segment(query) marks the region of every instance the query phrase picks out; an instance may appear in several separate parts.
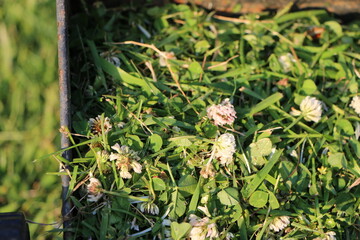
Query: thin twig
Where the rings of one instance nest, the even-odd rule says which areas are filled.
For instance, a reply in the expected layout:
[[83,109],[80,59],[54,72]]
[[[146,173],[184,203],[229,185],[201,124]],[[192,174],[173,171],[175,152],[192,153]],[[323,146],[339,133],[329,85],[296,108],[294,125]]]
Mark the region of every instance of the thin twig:
[[72,191],[74,192],[80,187],[87,181],[91,178],[90,177],[88,174],[84,179],[75,186]]
[[[204,69],[206,63],[207,57],[207,55],[204,55],[202,63],[202,69]],[[199,82],[201,82],[203,77],[203,70],[202,73],[201,73],[199,78]]]
[[221,66],[225,65],[230,61],[239,56],[240,55],[237,55],[233,56],[225,61],[215,65],[211,66],[208,67],[208,70]]
[[278,129],[283,129],[283,127],[276,127],[272,128],[259,131],[258,132],[260,133],[265,132],[269,132],[270,131],[271,132]]
[[218,15],[214,15],[214,18],[221,20],[226,21],[237,23],[250,24],[254,22],[269,23],[274,23],[274,21],[272,20],[257,20],[253,21],[255,20],[242,19],[229,17]]
[[224,129],[238,134],[242,136],[245,136],[245,134],[237,131],[233,129],[222,126],[219,126]]
[[292,53],[293,57],[294,56],[296,63],[298,66],[300,74],[302,74],[304,71],[302,66],[296,53],[295,49],[291,46],[289,48]]
[[145,64],[148,68],[150,71],[154,82],[157,82],[157,78],[154,70],[152,65],[150,61],[146,61]]

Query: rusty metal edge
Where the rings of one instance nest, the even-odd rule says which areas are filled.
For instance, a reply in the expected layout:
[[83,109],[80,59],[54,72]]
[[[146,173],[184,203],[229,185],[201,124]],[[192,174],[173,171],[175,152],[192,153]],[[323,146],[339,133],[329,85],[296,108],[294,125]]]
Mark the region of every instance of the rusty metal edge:
[[[58,62],[59,86],[60,108],[60,126],[71,129],[70,97],[70,74],[69,57],[68,34],[68,0],[56,0],[56,7],[58,38]],[[70,177],[67,175],[61,175],[62,189],[61,195],[62,201],[62,210],[63,226],[66,230],[70,225],[71,211],[71,203],[67,196],[69,188]],[[66,133],[62,132],[61,135],[61,148],[64,149],[70,147],[71,143]],[[63,152],[62,156],[70,162],[72,159],[70,149]],[[67,240],[71,238],[72,234],[68,231],[64,231],[63,235],[63,239]],[[68,166],[60,166],[60,171],[65,171]]]

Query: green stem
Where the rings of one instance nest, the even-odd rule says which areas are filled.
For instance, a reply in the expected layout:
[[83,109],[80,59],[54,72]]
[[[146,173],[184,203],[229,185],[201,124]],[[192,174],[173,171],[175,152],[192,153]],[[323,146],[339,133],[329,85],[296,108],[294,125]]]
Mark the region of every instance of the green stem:
[[292,128],[292,127],[300,121],[303,117],[303,115],[301,115],[296,119],[287,127],[283,130],[285,132]]

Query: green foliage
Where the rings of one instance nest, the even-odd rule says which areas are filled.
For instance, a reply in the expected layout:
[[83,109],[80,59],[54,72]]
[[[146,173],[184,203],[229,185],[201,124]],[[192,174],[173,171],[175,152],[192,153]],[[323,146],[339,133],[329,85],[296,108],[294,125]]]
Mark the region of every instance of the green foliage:
[[[358,135],[360,131],[358,109],[349,103],[358,92],[359,45],[358,22],[341,25],[338,20],[322,10],[315,10],[289,13],[289,6],[275,15],[265,13],[260,16],[246,15],[240,17],[243,22],[218,20],[213,14],[192,6],[171,4],[152,8],[128,6],[121,11],[105,8],[100,2],[73,16],[70,32],[79,37],[72,39],[72,51],[79,53],[72,61],[74,68],[73,94],[81,97],[74,103],[74,129],[78,134],[86,132],[86,137],[76,137],[77,154],[72,164],[72,199],[79,214],[74,218],[72,229],[78,235],[108,238],[166,237],[170,234],[175,239],[183,239],[200,229],[199,234],[212,234],[223,239],[234,234],[234,239],[301,239],[330,238],[335,232],[338,239],[356,238],[359,221],[359,192],[356,183],[360,176]],[[111,130],[98,136],[83,124],[100,113],[110,119]],[[99,178],[101,197],[96,201],[87,201],[86,195],[95,194],[84,186],[76,190],[76,183],[87,185],[91,176]],[[226,109],[211,116],[212,110],[220,108]],[[119,144],[123,150],[117,150],[114,144]],[[273,226],[282,228],[277,232]]]
[[171,237],[175,240],[180,240],[184,238],[190,230],[191,229],[191,225],[188,223],[182,223],[180,224],[176,222],[172,222],[171,225]]

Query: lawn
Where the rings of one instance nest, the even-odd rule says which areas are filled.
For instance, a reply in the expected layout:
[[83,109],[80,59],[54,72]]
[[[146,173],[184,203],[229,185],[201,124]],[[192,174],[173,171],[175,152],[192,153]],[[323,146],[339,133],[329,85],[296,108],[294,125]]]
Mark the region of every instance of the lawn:
[[56,150],[59,145],[59,105],[58,101],[56,29],[55,2],[46,0],[22,0],[18,1],[0,1],[0,143],[0,212],[24,211],[27,219],[41,224],[29,224],[32,239],[40,239],[53,238],[46,232],[54,227],[42,225],[56,222],[60,220],[60,193],[61,189],[58,176],[47,175],[47,172],[58,170],[58,163],[50,159],[39,162],[33,162],[35,158],[42,156]]
[[[78,236],[100,239],[137,239],[167,238],[180,239],[355,239],[359,237],[359,208],[360,146],[358,139],[360,134],[359,59],[360,21],[344,22],[323,10],[292,12],[285,8],[276,13],[251,14],[230,18],[190,5],[171,4],[161,7],[128,5],[107,9],[101,2],[91,5],[84,4],[84,10],[73,16],[71,27],[72,74],[73,116],[73,129],[66,133],[74,143],[74,160],[71,165],[70,199],[74,205],[72,224],[67,230]],[[68,164],[57,152],[54,156]]]

